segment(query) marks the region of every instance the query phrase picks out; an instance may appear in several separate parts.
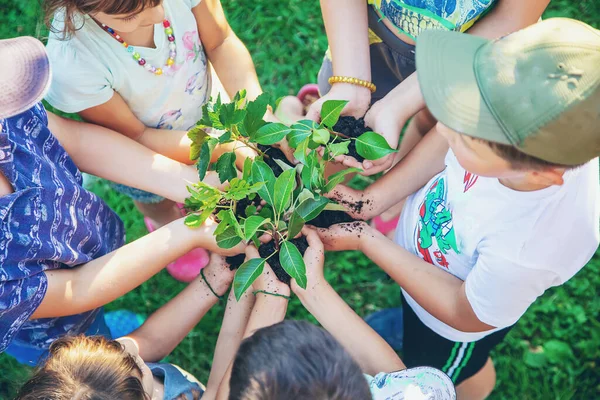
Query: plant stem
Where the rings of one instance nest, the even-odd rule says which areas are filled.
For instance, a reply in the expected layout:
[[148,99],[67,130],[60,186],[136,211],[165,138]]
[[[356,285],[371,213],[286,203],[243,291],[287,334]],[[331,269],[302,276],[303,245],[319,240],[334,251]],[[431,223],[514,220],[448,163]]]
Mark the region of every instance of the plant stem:
[[334,135],[335,136],[340,137],[346,139],[352,139],[352,138],[348,136],[338,132],[331,130],[328,129],[330,133]]

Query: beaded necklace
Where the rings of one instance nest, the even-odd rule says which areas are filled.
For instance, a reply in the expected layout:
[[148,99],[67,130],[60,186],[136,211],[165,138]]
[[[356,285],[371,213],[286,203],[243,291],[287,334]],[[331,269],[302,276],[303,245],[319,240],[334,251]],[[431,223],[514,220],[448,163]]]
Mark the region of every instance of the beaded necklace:
[[[163,74],[163,69],[159,67],[155,67],[150,64],[136,51],[134,47],[128,44],[111,28],[104,24],[100,24],[102,28],[116,40],[123,45],[137,63],[148,71],[158,76]],[[175,39],[173,34],[173,30],[169,21],[166,18],[162,23],[169,42],[169,57],[166,62],[164,68],[166,69],[171,67],[175,63],[176,53],[177,55]]]

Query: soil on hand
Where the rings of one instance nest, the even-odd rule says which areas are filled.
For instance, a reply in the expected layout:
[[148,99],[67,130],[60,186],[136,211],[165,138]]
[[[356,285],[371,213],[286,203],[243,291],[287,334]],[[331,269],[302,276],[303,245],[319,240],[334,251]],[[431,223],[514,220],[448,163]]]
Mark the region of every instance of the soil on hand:
[[241,264],[243,264],[245,260],[245,255],[246,254],[242,253],[235,256],[232,256],[226,257],[226,262],[230,265],[229,267],[231,271],[238,269]]
[[[288,285],[290,284],[291,278],[289,274],[284,270],[280,263],[278,254],[275,254],[267,261],[270,266],[279,280],[284,283]],[[261,257],[265,258],[276,252],[274,240],[261,245],[258,250]],[[302,237],[289,241],[296,246],[303,256],[308,247],[308,243],[305,237]]]
[[319,214],[316,218],[311,220],[307,222],[308,225],[312,225],[318,228],[328,228],[335,224],[351,222],[356,221],[356,220],[346,213],[342,211],[325,210]]
[[288,160],[284,153],[280,149],[270,146],[260,145],[256,146],[269,157],[264,157],[264,161],[272,170],[276,178],[284,171],[281,167],[275,160],[276,159],[280,160],[289,166],[294,167]]
[[[373,130],[366,126],[363,118],[356,119],[356,118],[349,116],[341,116],[338,121],[333,128],[334,131],[342,134],[352,138],[356,138],[364,133]],[[349,151],[347,155],[352,157],[356,159],[357,161],[361,162],[365,159],[357,153],[356,148],[355,142],[353,139],[348,146]]]

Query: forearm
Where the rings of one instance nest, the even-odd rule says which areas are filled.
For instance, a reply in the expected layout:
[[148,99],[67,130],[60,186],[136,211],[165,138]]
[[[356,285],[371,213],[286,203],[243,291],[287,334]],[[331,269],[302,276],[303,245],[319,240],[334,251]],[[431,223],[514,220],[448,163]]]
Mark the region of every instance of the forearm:
[[230,31],[221,44],[207,53],[208,57],[224,87],[228,95],[233,98],[236,92],[245,89],[249,100],[253,100],[261,94],[262,90],[259,83],[254,64],[250,54],[245,46],[232,30]]
[[449,147],[447,141],[435,129],[425,136],[409,154],[405,157],[391,170],[364,191],[363,198],[371,203],[365,207],[365,219],[369,219],[377,215],[403,200],[420,189],[434,176],[445,169],[445,158]]
[[537,22],[550,2],[550,0],[532,0],[528,1],[516,0],[501,0],[489,14],[475,24],[467,33],[490,39],[496,39],[524,28]]
[[[203,279],[196,279],[173,299],[150,316],[141,327],[129,335],[138,342],[142,359],[147,362],[157,362],[170,354],[173,350],[200,321],[209,310],[217,303],[218,299],[211,291]],[[224,293],[228,287],[228,282],[213,277],[210,285],[219,294]]]
[[359,364],[363,372],[372,375],[382,372],[392,372],[406,368],[402,361],[390,346],[367,324],[360,318],[327,283],[304,293],[299,298],[307,310],[317,319],[320,324],[336,338]]
[[334,75],[349,76],[369,81],[371,80],[370,56],[367,11],[367,3],[363,0],[320,0],[321,8],[325,27],[331,53]]
[[246,328],[254,303],[255,297],[246,291],[238,303],[235,298],[234,290],[231,290],[229,295],[226,309],[220,332],[218,337],[209,378],[204,396],[208,399],[214,398],[226,372],[234,357],[244,336]]
[[373,229],[370,229],[368,234],[363,235],[364,239],[361,243],[361,251],[376,264],[381,268],[396,282],[421,306],[439,320],[456,329],[466,332],[477,332],[484,331],[494,328],[482,322],[477,318],[466,297],[464,282],[451,274],[421,259],[395,243]]
[[192,164],[195,162],[190,159],[190,151],[191,141],[187,136],[187,131],[164,130],[152,128],[146,128],[141,136],[137,138],[137,142],[157,153],[161,154],[166,157],[184,164]]
[[212,234],[203,227],[194,230],[188,229],[181,219],[164,226],[154,232],[104,256],[72,269],[60,269],[46,272],[48,283],[47,292],[40,306],[33,315],[31,319],[55,317],[78,314],[105,305],[137,287],[164,268],[168,264],[194,248],[202,245],[204,236],[208,242]]

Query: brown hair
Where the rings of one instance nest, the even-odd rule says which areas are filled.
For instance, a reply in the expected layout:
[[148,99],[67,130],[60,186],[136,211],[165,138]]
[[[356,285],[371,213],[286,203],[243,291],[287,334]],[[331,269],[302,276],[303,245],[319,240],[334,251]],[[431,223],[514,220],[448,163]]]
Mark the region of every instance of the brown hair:
[[477,138],[473,138],[476,140],[484,143],[491,148],[494,153],[509,163],[512,168],[516,170],[536,170],[538,171],[550,168],[556,168],[573,169],[583,165],[566,165],[549,162],[522,152],[513,146],[485,140]]
[[[45,23],[52,32],[57,33],[64,39],[68,38],[83,26],[83,19],[78,20],[77,16],[101,12],[112,15],[123,14],[125,15],[140,12],[147,8],[152,8],[161,4],[163,0],[44,0],[44,5]],[[61,9],[64,10],[64,29],[58,30],[53,27],[51,22],[56,12]]]
[[111,400],[115,399],[130,400],[149,400],[141,381],[142,372],[135,360],[122,346],[119,342],[99,336],[77,336],[58,339],[51,345],[48,358],[29,381],[21,389],[16,400],[50,399],[55,400]]

